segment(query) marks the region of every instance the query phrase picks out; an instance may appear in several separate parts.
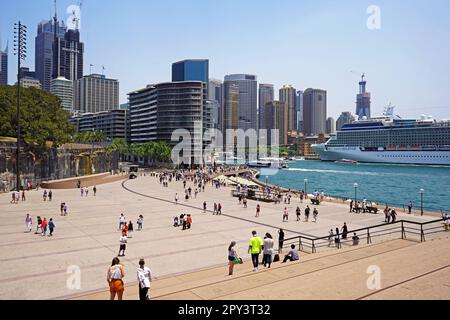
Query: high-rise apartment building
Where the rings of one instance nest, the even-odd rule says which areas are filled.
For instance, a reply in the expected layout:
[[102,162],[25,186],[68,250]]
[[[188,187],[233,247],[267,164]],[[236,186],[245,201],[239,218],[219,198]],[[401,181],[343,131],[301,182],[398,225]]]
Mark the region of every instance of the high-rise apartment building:
[[65,110],[73,114],[73,96],[74,98],[73,90],[74,86],[73,85],[73,81],[67,79],[63,77],[59,77],[52,80],[50,87],[50,92],[59,98],[64,109]]
[[69,121],[72,125],[74,125],[77,132],[94,131],[98,131],[102,132],[106,135],[107,139],[111,140],[117,138],[127,138],[127,110],[112,110],[96,113],[88,113],[72,117]]
[[[0,47],[0,85],[7,85],[8,83],[8,44],[3,52],[1,49]],[[1,42],[0,45],[1,47]]]
[[172,146],[178,144],[178,141],[171,141],[172,133],[178,129],[185,129],[190,133],[192,141],[191,150],[193,155],[195,148],[202,148],[209,142],[203,140],[203,136],[206,130],[210,128],[211,118],[210,120],[211,112],[207,104],[207,86],[205,82],[195,81],[186,81],[182,82],[171,82],[155,84],[128,94],[129,101],[130,123],[130,141],[133,143],[140,143],[159,140],[165,141]]
[[278,145],[286,145],[288,142],[288,126],[289,112],[287,102],[283,101],[272,101],[265,104],[265,122],[266,120],[265,128],[268,130],[267,141],[271,145],[273,140],[271,129],[278,129]]
[[304,91],[303,96],[303,132],[305,136],[315,135],[326,132],[327,104],[327,93],[325,90],[308,88]]
[[258,114],[259,122],[258,120],[259,129],[265,129],[266,122],[265,117],[265,105],[270,102],[274,101],[274,88],[273,84],[261,84],[263,83],[259,84],[259,91]]
[[230,75],[226,75],[224,79],[224,83],[232,83],[238,86],[239,90],[239,129],[247,130],[250,129],[257,129],[258,125],[257,108],[257,78],[255,75],[243,74],[234,74]]
[[290,85],[284,85],[279,91],[279,101],[281,101],[286,102],[288,110],[288,119],[287,128],[289,132],[298,130],[297,129],[297,125],[296,102],[296,89]]
[[75,94],[74,113],[94,113],[111,110],[119,109],[119,80],[106,78],[104,75],[92,74],[83,77],[77,80],[75,87]]
[[351,123],[355,121],[355,117],[349,112],[347,110],[346,112],[342,112],[336,122],[336,129],[337,131],[341,130],[342,126],[345,124]]
[[370,118],[371,114],[370,112],[371,98],[371,94],[368,92],[366,92],[366,82],[364,79],[364,74],[363,74],[360,82],[359,83],[359,94],[357,94],[356,109],[356,116],[360,119],[364,118],[362,117]]
[[50,83],[53,78],[54,58],[54,53],[53,49],[55,37],[55,28],[56,30],[56,38],[64,38],[66,27],[63,22],[57,22],[55,25],[54,21],[42,21],[37,28],[37,35],[35,38],[35,66],[36,78],[40,81],[43,90],[49,92],[50,90]]

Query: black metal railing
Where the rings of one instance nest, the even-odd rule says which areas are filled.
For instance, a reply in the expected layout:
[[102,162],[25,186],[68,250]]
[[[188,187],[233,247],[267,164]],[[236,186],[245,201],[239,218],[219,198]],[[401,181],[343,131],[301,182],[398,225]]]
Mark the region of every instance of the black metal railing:
[[[426,222],[419,222],[407,220],[399,220],[392,223],[387,223],[371,226],[361,228],[348,231],[344,239],[342,233],[335,234],[322,237],[310,237],[302,235],[284,239],[283,248],[288,247],[293,244],[298,245],[298,249],[301,251],[311,251],[311,253],[316,253],[318,248],[325,247],[334,247],[338,249],[342,248],[342,244],[348,243],[357,244],[365,240],[367,244],[371,244],[373,238],[381,237],[391,235],[395,235],[400,233],[400,239],[412,239],[407,236],[412,235],[420,237],[420,242],[426,241],[426,235],[429,235],[441,232],[449,231],[449,227],[445,225],[446,221],[446,217]],[[350,236],[356,233],[358,237],[357,243],[353,243],[356,241]],[[309,249],[311,250],[305,250],[305,248]],[[350,238],[347,237],[348,234]]]

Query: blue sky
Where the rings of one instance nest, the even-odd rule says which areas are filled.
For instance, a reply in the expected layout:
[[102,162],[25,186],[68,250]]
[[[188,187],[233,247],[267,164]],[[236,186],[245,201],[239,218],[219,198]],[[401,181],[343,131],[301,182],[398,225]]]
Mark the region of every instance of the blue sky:
[[[101,73],[101,65],[106,66],[105,75],[120,80],[120,101],[126,103],[126,93],[152,83],[171,80],[171,63],[186,58],[208,58],[210,62],[210,77],[221,79],[227,73],[256,73],[259,82],[274,84],[277,89],[284,84],[290,84],[300,89],[311,87],[328,90],[328,115],[336,118],[342,110],[354,112],[359,76],[349,71],[365,72],[372,97],[372,114],[380,114],[389,101],[396,106],[396,113],[404,117],[417,117],[424,113],[433,115],[437,118],[450,118],[450,0],[409,1],[403,0],[353,0],[339,1],[313,0],[309,1],[293,0],[83,0],[81,21],[81,34],[85,47],[85,73],[89,73],[89,63],[94,65],[93,72]],[[0,0],[0,33],[3,48],[7,39],[12,43],[12,24],[19,19],[29,27],[28,56],[25,65],[34,69],[34,41],[37,23],[53,16],[53,0]],[[369,17],[366,11],[369,5],[378,5],[381,11],[381,30],[369,30],[366,23]],[[68,16],[65,9],[79,0],[58,0],[58,15],[65,20]],[[16,68],[10,51],[9,83],[15,83]]]

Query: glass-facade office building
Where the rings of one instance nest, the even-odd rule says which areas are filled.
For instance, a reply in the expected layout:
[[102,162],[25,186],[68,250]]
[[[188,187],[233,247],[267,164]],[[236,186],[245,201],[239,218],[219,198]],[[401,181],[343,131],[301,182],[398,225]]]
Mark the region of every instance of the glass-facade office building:
[[200,81],[208,84],[209,74],[209,60],[205,59],[192,59],[190,60],[185,60],[173,63],[172,66],[172,82],[189,81]]

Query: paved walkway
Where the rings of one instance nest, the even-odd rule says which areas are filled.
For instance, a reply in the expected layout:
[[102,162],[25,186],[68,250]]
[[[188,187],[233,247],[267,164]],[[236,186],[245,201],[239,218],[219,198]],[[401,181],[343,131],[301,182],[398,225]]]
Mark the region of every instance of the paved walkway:
[[[53,190],[53,202],[42,202],[42,190],[27,192],[27,201],[16,205],[10,203],[10,194],[0,195],[0,231],[3,236],[0,240],[2,273],[0,277],[0,299],[46,299],[63,298],[106,289],[106,271],[112,259],[118,253],[119,241],[118,221],[120,213],[124,212],[128,220],[135,222],[139,214],[144,214],[144,230],[139,232],[135,231],[128,244],[126,256],[122,258],[127,272],[124,282],[133,284],[136,280],[135,271],[139,258],[144,257],[156,277],[161,278],[181,272],[187,272],[226,263],[226,249],[231,240],[237,241],[238,254],[247,259],[247,243],[252,230],[257,230],[260,236],[269,231],[276,239],[278,227],[286,228],[286,237],[302,234],[319,236],[326,235],[328,230],[342,225],[345,220],[351,229],[382,223],[384,219],[383,215],[364,214],[360,215],[350,214],[346,205],[324,203],[320,205],[318,222],[295,222],[295,208],[298,204],[303,211],[305,205],[294,199],[288,206],[290,222],[282,222],[282,214],[285,204],[261,204],[262,210],[259,218],[254,218],[256,203],[250,200],[246,209],[238,205],[236,198],[231,198],[229,188],[214,189],[208,184],[205,193],[200,193],[196,199],[185,202],[181,182],[169,184],[169,188],[163,188],[155,177],[147,176],[125,182],[123,187],[121,181],[99,186],[96,198],[90,189],[89,197],[80,197],[79,189]],[[37,215],[54,219],[56,226],[53,238],[23,232],[25,213],[31,213],[35,224]],[[183,212],[193,214],[193,228],[185,231],[172,227],[173,217]],[[220,216],[202,212],[200,208],[204,200],[208,203],[208,209],[212,209],[214,201],[222,203],[224,215]],[[69,289],[66,282],[72,278],[68,270],[80,269],[81,287]],[[61,217],[59,213],[59,204],[67,201],[69,216]],[[417,221],[425,221],[435,217],[407,216]],[[175,206],[172,202],[176,191],[180,195],[180,204]],[[406,218],[401,212],[398,219]]]

